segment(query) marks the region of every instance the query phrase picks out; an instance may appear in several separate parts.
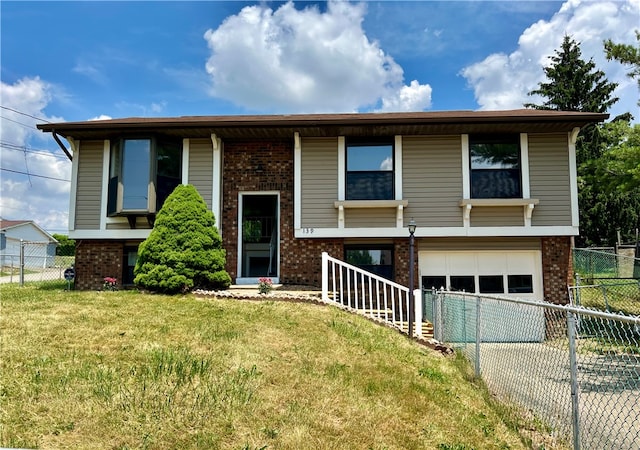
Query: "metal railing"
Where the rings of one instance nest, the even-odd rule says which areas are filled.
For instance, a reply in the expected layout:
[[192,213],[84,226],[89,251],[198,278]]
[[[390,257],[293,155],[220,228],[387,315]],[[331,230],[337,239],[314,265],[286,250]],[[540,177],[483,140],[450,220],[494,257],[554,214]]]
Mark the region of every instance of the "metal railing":
[[[408,313],[410,305],[409,289],[406,287],[332,257],[323,251],[322,256],[322,300],[324,301],[386,323],[398,329],[404,333],[408,333]],[[416,323],[414,327],[414,336],[422,336],[422,315],[420,298],[416,295],[415,308]]]
[[22,240],[15,246],[4,250],[0,255],[0,283],[19,283],[22,285],[29,282],[53,282],[64,281],[64,271],[68,268],[73,266],[75,262],[75,257],[71,256],[59,256],[55,255],[55,247],[48,242],[26,241]]
[[637,449],[640,437],[640,318],[566,305],[556,305],[538,301],[441,291],[430,291],[423,294],[425,318],[433,323],[435,338],[454,347],[470,360],[477,376],[482,378],[490,390],[502,400],[515,403],[529,410],[551,427],[553,435],[576,449]]

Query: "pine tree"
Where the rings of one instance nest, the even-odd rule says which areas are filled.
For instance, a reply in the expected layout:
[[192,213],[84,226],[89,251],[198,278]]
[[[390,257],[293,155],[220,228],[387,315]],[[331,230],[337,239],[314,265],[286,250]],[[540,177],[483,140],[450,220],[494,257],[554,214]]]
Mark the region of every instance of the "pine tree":
[[604,113],[619,100],[611,96],[618,84],[609,82],[601,70],[597,70],[592,58],[588,61],[581,60],[581,52],[578,42],[565,35],[560,51],[556,50],[555,55],[550,58],[552,63],[543,69],[549,82],[540,83],[538,89],[531,91],[528,95],[539,95],[547,99],[540,105],[528,103],[523,106],[536,109]]
[[225,270],[226,254],[221,244],[221,239],[215,224],[215,218],[196,189],[190,185],[179,185],[165,201],[155,220],[154,227],[147,239],[139,245],[138,258],[134,271],[136,284],[149,290],[166,293],[184,292],[193,288],[226,289],[231,283],[231,278]]
[[[538,89],[529,92],[529,96],[538,95],[544,98],[543,104],[526,103],[525,107],[537,109],[605,113],[619,98],[611,96],[618,84],[609,82],[601,70],[597,70],[592,58],[588,62],[582,59],[579,44],[569,36],[565,36],[561,46],[551,58],[551,64],[543,69],[548,82],[540,82]],[[601,142],[600,127],[594,124],[581,129],[576,145],[576,159],[578,164],[579,198],[581,233],[577,240],[578,245],[599,245],[611,243],[611,237],[616,235],[617,217],[630,206],[630,200],[623,196],[601,192],[597,184],[593,183],[592,171],[594,161],[601,157],[604,147]]]

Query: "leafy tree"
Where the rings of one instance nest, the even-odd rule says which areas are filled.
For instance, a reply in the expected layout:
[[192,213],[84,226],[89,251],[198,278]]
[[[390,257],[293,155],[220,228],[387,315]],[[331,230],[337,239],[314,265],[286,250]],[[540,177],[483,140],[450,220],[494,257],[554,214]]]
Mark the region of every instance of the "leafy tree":
[[56,248],[56,256],[75,256],[75,240],[69,239],[68,236],[61,234],[53,234],[52,236],[57,240],[59,244]]
[[583,206],[591,213],[586,217],[603,217],[608,220],[587,220],[582,223],[583,235],[590,238],[584,243],[589,245],[612,244],[617,240],[616,231],[620,230],[623,241],[632,241],[635,235],[634,230],[640,227],[640,124],[630,125],[630,115],[624,118],[618,118],[600,127],[601,145],[601,157],[582,164],[582,175],[580,179],[580,189]]
[[147,239],[139,245],[138,258],[134,271],[136,284],[149,290],[166,293],[184,292],[193,288],[226,289],[231,283],[231,278],[225,270],[226,254],[221,244],[221,239],[216,227],[213,213],[207,209],[205,202],[195,188],[190,185],[179,185],[166,200],[157,215],[153,229]]
[[[640,30],[635,30],[636,39],[638,43],[637,47],[634,47],[630,44],[615,44],[611,39],[604,41],[604,47],[607,59],[610,60],[616,60],[623,64],[631,66],[630,72],[627,75],[631,78],[637,80],[638,86],[640,88]],[[638,103],[640,106],[640,99]]]

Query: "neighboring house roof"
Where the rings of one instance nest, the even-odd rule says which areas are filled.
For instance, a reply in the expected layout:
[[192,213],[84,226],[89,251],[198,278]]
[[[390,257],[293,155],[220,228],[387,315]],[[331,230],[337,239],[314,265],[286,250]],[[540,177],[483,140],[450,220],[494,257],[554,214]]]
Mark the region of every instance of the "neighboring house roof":
[[389,113],[300,114],[292,115],[241,115],[219,116],[187,116],[168,118],[129,118],[76,122],[37,124],[38,129],[76,139],[101,139],[124,132],[160,132],[164,134],[186,137],[209,137],[214,134],[223,139],[270,138],[290,137],[296,131],[302,136],[373,135],[395,135],[446,134],[485,132],[567,132],[579,127],[608,119],[609,114],[527,109],[497,111],[444,111]]
[[42,234],[49,241],[54,243],[58,242],[54,237],[38,225],[38,224],[31,220],[12,220],[0,219],[0,231],[6,234],[6,230],[15,230],[16,228],[23,227],[28,225],[33,227]]

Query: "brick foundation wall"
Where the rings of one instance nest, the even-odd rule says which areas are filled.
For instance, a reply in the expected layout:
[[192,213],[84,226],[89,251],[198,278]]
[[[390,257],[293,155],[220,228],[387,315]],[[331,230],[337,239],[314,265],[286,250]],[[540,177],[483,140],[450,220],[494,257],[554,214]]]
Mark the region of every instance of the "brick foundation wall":
[[542,264],[544,291],[544,300],[552,303],[561,304],[568,304],[569,300],[567,286],[573,283],[572,245],[573,247],[573,237],[543,237],[541,240]]
[[119,241],[101,240],[81,240],[76,247],[75,266],[76,277],[75,282],[75,289],[80,290],[99,290],[103,287],[104,277],[114,277],[118,279],[118,284],[121,285],[121,278],[123,273],[124,243]]

